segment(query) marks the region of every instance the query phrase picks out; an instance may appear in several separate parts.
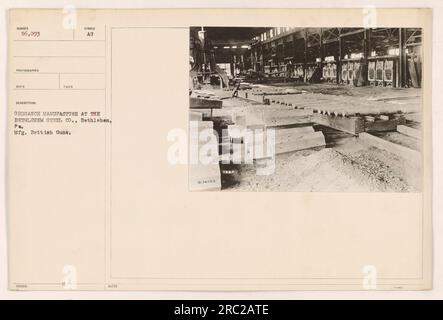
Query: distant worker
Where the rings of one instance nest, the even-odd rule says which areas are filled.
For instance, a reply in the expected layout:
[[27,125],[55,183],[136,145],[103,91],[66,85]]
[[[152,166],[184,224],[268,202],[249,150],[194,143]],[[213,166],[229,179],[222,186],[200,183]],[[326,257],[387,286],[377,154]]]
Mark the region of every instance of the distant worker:
[[293,66],[292,61],[289,61],[286,65],[286,75],[285,79],[290,80],[292,76],[294,73],[294,64]]

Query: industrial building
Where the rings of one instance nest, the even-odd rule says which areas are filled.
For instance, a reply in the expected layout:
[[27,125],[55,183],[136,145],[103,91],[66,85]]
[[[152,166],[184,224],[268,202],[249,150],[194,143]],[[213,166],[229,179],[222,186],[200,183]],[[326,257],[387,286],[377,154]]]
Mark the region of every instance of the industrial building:
[[[275,28],[217,27],[192,27],[190,31],[190,70],[189,74],[190,122],[194,122],[201,132],[204,128],[213,130],[218,147],[217,160],[210,165],[195,164],[190,166],[190,190],[297,191],[387,191],[398,192],[417,191],[421,189],[422,147],[422,30],[418,28],[304,28],[282,27]],[[203,139],[189,142],[201,149]]]

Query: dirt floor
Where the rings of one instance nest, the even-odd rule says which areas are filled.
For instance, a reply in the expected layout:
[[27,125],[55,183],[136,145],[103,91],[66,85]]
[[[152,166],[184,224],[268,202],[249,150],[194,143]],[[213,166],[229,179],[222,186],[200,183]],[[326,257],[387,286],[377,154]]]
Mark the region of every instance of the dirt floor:
[[282,83],[277,83],[272,85],[272,87],[281,88],[293,88],[306,91],[312,93],[356,97],[365,99],[370,98],[378,99],[383,98],[390,98],[402,96],[412,96],[421,95],[421,88],[393,88],[374,86],[369,86],[355,87],[350,85],[336,84],[328,84],[322,83],[316,84]]
[[418,174],[419,170],[413,163],[409,163],[386,151],[361,144],[356,137],[351,137],[338,144],[319,150],[304,150],[278,155],[275,160],[275,173],[268,176],[257,176],[255,166],[242,166],[235,182],[226,188],[226,190],[251,191],[300,191],[307,192],[311,191],[328,192],[414,192],[421,189],[421,181]]

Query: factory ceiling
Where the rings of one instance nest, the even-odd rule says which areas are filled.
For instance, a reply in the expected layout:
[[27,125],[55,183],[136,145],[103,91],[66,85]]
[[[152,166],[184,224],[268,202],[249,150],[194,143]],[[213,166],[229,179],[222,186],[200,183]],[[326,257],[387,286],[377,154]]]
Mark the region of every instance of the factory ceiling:
[[[207,38],[214,42],[224,42],[228,43],[232,41],[233,42],[245,42],[250,41],[256,36],[270,28],[254,27],[204,27],[204,30],[207,31]],[[197,32],[201,30],[201,27],[191,27],[191,34],[197,34]]]

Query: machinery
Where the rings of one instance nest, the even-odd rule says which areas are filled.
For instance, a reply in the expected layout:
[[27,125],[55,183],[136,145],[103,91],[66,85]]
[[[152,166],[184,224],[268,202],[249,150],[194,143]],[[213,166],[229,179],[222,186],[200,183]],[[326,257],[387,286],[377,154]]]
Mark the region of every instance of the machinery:
[[198,33],[197,37],[191,35],[190,60],[190,85],[192,85],[192,89],[196,89],[199,84],[207,84],[218,85],[222,88],[229,88],[229,80],[226,72],[216,64],[215,57],[210,45],[210,41],[206,39],[206,32],[203,27]]

